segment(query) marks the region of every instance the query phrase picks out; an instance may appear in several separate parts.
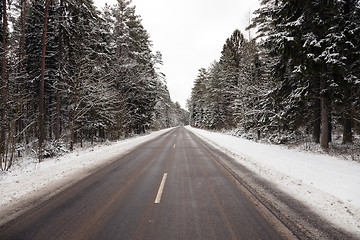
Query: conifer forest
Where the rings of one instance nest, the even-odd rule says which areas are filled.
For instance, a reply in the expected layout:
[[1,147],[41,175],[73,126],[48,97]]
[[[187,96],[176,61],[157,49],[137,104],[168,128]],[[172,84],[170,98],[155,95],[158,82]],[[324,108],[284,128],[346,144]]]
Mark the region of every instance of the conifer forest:
[[118,0],[118,4],[106,7],[101,11],[97,10],[92,0],[0,0],[1,28],[1,51],[0,146],[1,170],[8,170],[14,159],[25,151],[34,151],[40,160],[63,151],[73,151],[75,143],[82,146],[84,141],[93,143],[108,140],[115,140],[150,130],[160,129],[186,123],[187,113],[179,104],[171,101],[164,74],[157,70],[162,63],[162,53],[152,51],[152,44],[148,34],[130,1]]
[[[219,59],[209,64],[208,68],[200,68],[187,105],[189,112],[183,110],[179,103],[172,102],[166,83],[166,76],[158,70],[162,64],[162,53],[153,51],[150,36],[144,27],[133,3],[129,0],[118,0],[115,6],[106,5],[101,11],[96,8],[93,0],[0,0],[1,75],[0,90],[0,146],[1,170],[8,170],[16,157],[20,157],[25,152],[32,151],[40,160],[56,155],[60,152],[73,151],[76,146],[120,139],[145,132],[189,123],[194,127],[215,130],[230,130],[252,139],[268,139],[276,143],[285,143],[299,139],[308,139],[327,150],[335,136],[341,136],[342,143],[352,145],[354,140],[359,141],[360,127],[360,0],[316,0],[312,1],[276,0],[262,0],[246,32],[235,30],[224,43]],[[257,32],[253,37],[250,31]]]
[[246,136],[253,139],[267,138],[277,143],[284,143],[293,138],[305,137],[318,144],[324,149],[328,149],[334,133],[340,136],[343,144],[352,144],[355,136],[360,134],[360,0],[314,0],[310,1],[276,0],[262,0],[260,8],[255,11],[255,16],[248,30],[257,31],[256,37],[252,38],[236,29],[223,46],[220,59],[210,64],[208,68],[199,69],[188,105],[191,115],[190,121],[193,126],[208,129],[236,129],[238,135]]

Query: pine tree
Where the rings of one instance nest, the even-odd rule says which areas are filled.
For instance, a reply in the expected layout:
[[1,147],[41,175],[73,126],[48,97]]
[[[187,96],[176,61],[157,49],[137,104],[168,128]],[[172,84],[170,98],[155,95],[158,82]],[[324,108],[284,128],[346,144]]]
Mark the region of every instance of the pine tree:
[[212,129],[226,129],[230,128],[230,124],[227,121],[228,117],[228,111],[229,111],[226,99],[227,95],[226,82],[227,79],[224,79],[223,75],[224,71],[223,70],[223,66],[218,62],[213,62],[209,68],[207,72],[208,72],[208,85],[206,94],[204,95],[207,103],[208,107],[210,122],[206,127]]
[[220,58],[220,64],[222,65],[223,73],[225,77],[224,81],[225,93],[225,106],[227,106],[224,113],[227,119],[226,121],[230,128],[236,126],[238,121],[242,118],[241,113],[241,103],[239,98],[241,93],[239,93],[242,89],[244,94],[245,90],[243,87],[242,81],[245,81],[245,75],[243,70],[240,65],[241,65],[242,57],[243,52],[245,43],[245,39],[243,35],[239,30],[235,30],[231,36],[231,37],[227,39],[222,51],[222,55]]
[[194,86],[192,90],[190,105],[190,124],[195,127],[204,128],[204,122],[206,110],[206,101],[205,97],[207,92],[207,88],[206,87],[208,80],[208,74],[206,70],[207,69],[201,68],[203,69],[199,69],[199,72],[197,77],[194,83]]
[[143,132],[148,128],[151,122],[152,114],[155,100],[152,93],[155,89],[154,72],[152,61],[153,57],[150,48],[151,44],[149,39],[149,35],[143,27],[139,18],[135,13],[135,7],[130,6],[131,1],[127,1],[119,0],[117,6],[113,10],[113,15],[115,19],[114,37],[117,48],[117,61],[114,65],[116,75],[117,85],[122,93],[122,99],[118,99],[123,103],[120,111],[124,111],[128,114],[122,114],[131,116],[131,120],[126,125],[127,131],[131,133],[134,132],[138,133]]
[[44,118],[45,112],[44,99],[45,77],[45,65],[47,38],[47,29],[49,10],[50,1],[46,0],[45,2],[44,19],[43,33],[42,42],[42,51],[41,72],[39,101],[39,121],[38,125],[39,131],[39,161],[41,161],[42,157],[42,150],[44,139]]
[[[38,143],[40,160],[56,153],[63,144],[69,143],[71,151],[76,143],[83,144],[84,140],[93,142],[97,140],[116,139],[130,134],[143,132],[148,129],[174,126],[186,121],[186,111],[182,110],[178,104],[172,102],[163,75],[157,72],[156,65],[161,61],[159,53],[153,54],[151,50],[151,42],[148,34],[130,1],[119,0],[117,6],[112,7],[106,6],[102,14],[96,10],[92,0],[16,0],[13,5],[11,1],[0,1],[1,27],[0,35],[2,40],[2,70],[0,86],[0,143],[1,169],[6,170],[10,167],[16,148],[19,156],[22,149],[32,149]],[[7,21],[11,22],[11,28],[7,27]]]
[[359,29],[359,1],[351,0],[347,0],[338,3],[337,8],[338,13],[333,18],[333,27],[329,29],[328,37],[330,44],[328,48],[329,53],[334,56],[332,59],[332,66],[334,70],[334,74],[335,84],[339,87],[335,90],[335,94],[337,105],[340,105],[341,111],[341,119],[343,126],[343,143],[348,143],[352,142],[353,117],[355,112],[353,112],[353,102],[357,102],[354,93],[359,88],[356,84],[356,80],[359,79],[359,73],[357,64],[359,61],[359,49],[359,38],[360,34]]
[[[1,16],[1,37],[2,41],[1,50],[1,83],[0,87],[1,91],[0,116],[0,156],[4,153],[5,149],[6,127],[5,115],[7,99],[6,94],[7,96],[6,83],[6,45],[7,25],[6,0],[5,0],[3,1],[2,1],[0,6]],[[1,159],[0,159],[1,162],[3,160]]]
[[[355,13],[358,5],[358,1],[329,1],[325,0],[309,1],[292,1],[284,0],[280,1],[264,0],[261,7],[258,11],[253,26],[257,26],[261,37],[266,36],[264,44],[269,50],[269,54],[275,61],[272,67],[272,79],[280,83],[275,91],[273,96],[278,99],[279,113],[283,118],[281,122],[288,122],[291,129],[296,129],[302,126],[306,125],[308,129],[312,129],[313,138],[315,142],[320,142],[324,149],[328,149],[328,144],[331,140],[331,134],[332,124],[336,123],[340,115],[344,125],[344,142],[351,141],[352,106],[351,102],[355,102],[352,96],[352,89],[356,89],[353,72],[350,67],[356,58],[356,42],[358,38],[354,34],[357,30]],[[311,109],[310,114],[306,112],[307,107]]]
[[239,30],[235,30],[231,36],[224,45],[219,62],[214,62],[206,72],[205,68],[200,70],[198,77],[195,81],[195,85],[192,91],[192,96],[190,101],[191,123],[194,126],[213,129],[229,129],[239,127],[246,131],[254,127],[259,128],[257,112],[253,110],[260,104],[260,96],[267,91],[265,85],[262,81],[267,82],[265,74],[269,74],[265,70],[260,59],[259,49],[254,41],[247,41]]
[[95,102],[90,99],[95,90],[96,83],[93,82],[96,76],[97,63],[96,61],[97,53],[95,49],[97,45],[96,38],[97,21],[98,15],[92,0],[83,1],[75,0],[70,2],[66,9],[67,13],[70,17],[67,18],[66,29],[67,33],[66,38],[66,63],[65,68],[69,73],[67,82],[64,82],[62,88],[67,91],[70,101],[71,106],[70,121],[70,150],[73,150],[75,142],[80,139],[81,144],[83,139],[83,128],[86,123],[87,114],[93,109]]

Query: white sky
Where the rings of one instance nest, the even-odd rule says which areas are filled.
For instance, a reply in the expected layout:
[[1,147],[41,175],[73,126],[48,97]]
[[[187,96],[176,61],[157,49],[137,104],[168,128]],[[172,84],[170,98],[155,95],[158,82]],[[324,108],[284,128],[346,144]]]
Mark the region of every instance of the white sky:
[[[136,6],[136,14],[141,16],[143,25],[150,35],[153,43],[153,51],[160,51],[163,56],[163,65],[161,70],[166,76],[167,84],[172,100],[180,103],[182,107],[186,108],[186,101],[190,96],[193,83],[198,73],[198,69],[209,67],[212,62],[219,59],[222,48],[226,40],[236,28],[240,29],[247,37],[249,34],[244,30],[249,22],[249,15],[259,7],[259,0],[179,0],[175,1],[165,0],[133,0],[132,4]],[[100,9],[107,3],[111,5],[115,4],[117,0],[94,0],[96,6]]]

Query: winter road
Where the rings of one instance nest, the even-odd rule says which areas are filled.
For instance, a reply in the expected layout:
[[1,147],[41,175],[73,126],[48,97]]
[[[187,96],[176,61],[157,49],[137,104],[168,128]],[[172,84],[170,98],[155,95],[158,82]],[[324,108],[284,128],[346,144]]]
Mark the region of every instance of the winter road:
[[215,150],[184,128],[176,128],[145,144],[77,183],[14,220],[0,227],[0,239],[143,239],[291,239],[295,237],[282,223],[251,199],[232,175],[220,164],[221,160],[218,154],[214,154]]

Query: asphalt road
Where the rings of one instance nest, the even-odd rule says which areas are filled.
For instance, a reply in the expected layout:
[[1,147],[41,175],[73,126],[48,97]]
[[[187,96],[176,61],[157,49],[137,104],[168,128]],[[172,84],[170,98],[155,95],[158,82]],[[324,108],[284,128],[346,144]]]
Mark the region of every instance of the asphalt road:
[[283,228],[257,206],[218,162],[210,147],[190,132],[184,128],[176,128],[154,140],[145,144],[114,162],[70,187],[64,191],[41,204],[0,228],[0,239],[42,239],[46,240],[55,239],[205,239],[276,239],[291,238]]

